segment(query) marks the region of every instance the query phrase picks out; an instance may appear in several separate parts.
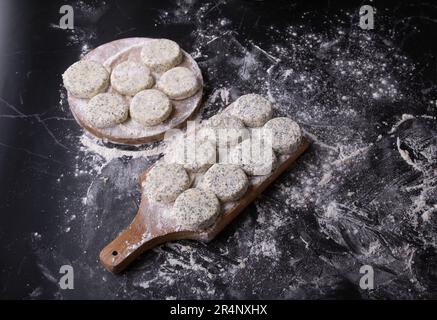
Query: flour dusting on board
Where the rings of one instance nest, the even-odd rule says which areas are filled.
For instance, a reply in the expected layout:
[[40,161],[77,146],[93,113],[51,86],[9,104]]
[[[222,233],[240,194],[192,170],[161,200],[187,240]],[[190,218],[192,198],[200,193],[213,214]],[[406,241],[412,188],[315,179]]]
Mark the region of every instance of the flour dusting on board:
[[[285,31],[272,25],[261,28],[272,41],[268,46],[251,39],[241,27],[246,15],[236,20],[226,8],[226,2],[200,1],[177,1],[174,7],[161,11],[156,21],[157,28],[169,24],[190,24],[194,30],[190,37],[191,55],[196,59],[206,80],[205,105],[199,117],[208,118],[223,109],[240,95],[252,92],[262,94],[274,103],[274,116],[289,116],[299,123],[312,141],[312,146],[293,168],[283,175],[215,240],[208,244],[186,241],[167,244],[147,252],[119,279],[105,273],[97,262],[98,251],[126,227],[136,212],[139,201],[138,174],[154,162],[165,149],[162,143],[129,148],[116,146],[82,135],[65,138],[79,146],[73,155],[75,170],[69,174],[77,180],[72,196],[64,202],[65,215],[61,229],[68,230],[80,254],[71,262],[88,278],[95,291],[107,294],[108,288],[114,288],[112,298],[277,298],[322,298],[334,290],[341,290],[345,282],[356,283],[357,272],[362,264],[382,265],[379,287],[371,293],[361,293],[363,297],[379,297],[408,298],[425,296],[429,288],[424,275],[424,255],[435,249],[437,203],[436,173],[435,130],[428,124],[435,121],[435,110],[418,93],[422,87],[415,77],[416,67],[392,42],[376,33],[364,32],[349,23],[357,16],[341,11],[326,32],[315,31],[304,15],[301,22],[290,25]],[[41,239],[33,235],[32,243],[44,266],[71,259],[66,252],[52,255],[37,246]],[[79,44],[84,51],[91,50],[88,35],[77,33],[71,40],[72,45]],[[384,108],[399,108],[398,117],[385,117]],[[59,188],[69,188],[62,177],[58,177]],[[417,105],[423,106],[419,115],[410,110]],[[61,89],[61,103],[65,106],[65,95]],[[411,290],[399,290],[406,282]],[[41,291],[36,287],[32,294],[37,297]],[[407,168],[401,175],[394,168]],[[46,269],[41,269],[49,280],[51,276]],[[68,293],[59,292],[60,298]],[[409,186],[401,187],[401,181]]]

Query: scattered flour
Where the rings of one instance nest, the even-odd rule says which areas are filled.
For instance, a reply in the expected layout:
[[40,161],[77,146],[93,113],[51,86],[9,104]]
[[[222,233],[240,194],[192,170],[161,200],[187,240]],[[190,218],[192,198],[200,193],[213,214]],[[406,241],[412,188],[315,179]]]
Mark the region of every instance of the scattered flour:
[[392,127],[388,133],[389,134],[393,134],[398,128],[401,124],[408,120],[413,119],[416,117],[410,114],[402,114],[402,116],[400,120],[392,126]]
[[152,144],[152,147],[147,147],[147,149],[135,151],[118,149],[117,147],[110,148],[101,144],[101,140],[96,139],[92,138],[85,134],[80,138],[81,145],[82,143],[81,151],[86,152],[90,152],[98,155],[108,162],[114,159],[124,157],[129,157],[134,158],[155,156],[163,153],[165,149],[165,146],[162,142],[159,146],[155,147]]

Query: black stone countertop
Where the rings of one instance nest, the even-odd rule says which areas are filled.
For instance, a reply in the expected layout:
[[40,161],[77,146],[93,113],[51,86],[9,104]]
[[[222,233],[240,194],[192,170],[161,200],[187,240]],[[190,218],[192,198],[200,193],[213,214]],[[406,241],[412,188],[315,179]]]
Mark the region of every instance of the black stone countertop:
[[[437,108],[437,6],[431,2],[416,4],[407,1],[375,2],[375,30],[363,30],[358,27],[358,12],[361,2],[329,2],[318,6],[307,1],[110,1],[102,2],[68,1],[75,10],[75,30],[63,30],[58,27],[62,2],[5,1],[0,6],[0,298],[48,299],[99,298],[270,298],[274,299],[347,298],[437,298],[437,180],[436,176]],[[137,148],[120,148],[88,137],[73,119],[67,104],[61,78],[62,72],[89,50],[112,40],[134,36],[171,38],[176,41],[197,60],[205,80],[204,103],[201,118],[209,117],[244,93],[259,92],[275,103],[275,115],[287,115],[299,122],[313,142],[309,150],[233,223],[210,244],[182,241],[164,245],[145,254],[121,275],[110,274],[97,262],[100,249],[130,222],[136,211],[139,198],[138,174],[159,157],[162,145],[158,143]],[[72,265],[74,272],[74,290],[62,290],[58,284],[61,265]],[[360,289],[360,267],[370,265],[374,271],[374,290]]]

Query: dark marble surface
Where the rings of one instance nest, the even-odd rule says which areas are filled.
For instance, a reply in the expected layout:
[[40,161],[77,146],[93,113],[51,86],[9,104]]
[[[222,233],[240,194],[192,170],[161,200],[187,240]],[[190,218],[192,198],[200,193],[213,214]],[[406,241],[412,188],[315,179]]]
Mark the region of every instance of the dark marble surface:
[[[60,2],[0,1],[0,298],[41,299],[99,298],[104,299],[161,298],[261,298],[284,299],[341,298],[388,299],[437,298],[437,201],[436,155],[437,63],[437,6],[430,2],[376,2],[375,30],[365,31],[357,27],[359,2],[328,2],[321,6],[306,1],[142,1],[70,2],[75,10],[75,30],[67,31],[58,28]],[[160,143],[136,148],[119,147],[90,139],[74,121],[67,105],[60,75],[71,64],[92,48],[115,39],[135,36],[172,38],[194,56],[202,70],[206,85],[201,117],[209,117],[245,92],[259,92],[275,102],[275,115],[287,115],[299,122],[314,143],[291,170],[283,175],[227,229],[209,244],[185,241],[164,245],[145,254],[121,275],[110,274],[97,262],[100,249],[130,222],[135,213],[139,197],[137,175],[159,157]],[[59,269],[65,263],[74,267],[75,290],[59,289]],[[373,266],[375,273],[375,288],[369,291],[359,288],[360,268],[363,264]]]

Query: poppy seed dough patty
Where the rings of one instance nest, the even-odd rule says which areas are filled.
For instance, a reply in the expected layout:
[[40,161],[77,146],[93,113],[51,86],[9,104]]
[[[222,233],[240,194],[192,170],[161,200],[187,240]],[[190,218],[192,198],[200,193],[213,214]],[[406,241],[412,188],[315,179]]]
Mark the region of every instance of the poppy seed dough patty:
[[117,94],[111,93],[102,93],[95,96],[88,101],[86,108],[86,112],[84,116],[87,122],[92,126],[98,128],[103,128],[110,127],[125,121],[127,119],[129,111],[129,107],[123,97]]
[[178,44],[172,40],[164,39],[153,39],[145,43],[141,51],[141,56],[142,62],[152,70],[159,73],[164,72],[176,66],[182,62],[183,56],[182,52]]
[[205,174],[203,178],[202,187],[213,192],[220,200],[224,202],[237,200],[243,196],[247,190],[249,182],[247,177],[243,170],[236,165],[228,164],[214,164]]
[[275,154],[271,148],[264,147],[256,143],[251,141],[251,139],[248,139],[235,146],[230,152],[229,163],[241,166],[241,167],[246,174],[250,176],[261,176],[270,174],[275,167],[277,163],[277,158]]
[[216,162],[216,147],[211,141],[204,139],[196,139],[192,137],[183,138],[183,137],[171,142],[167,148],[165,154],[165,160],[169,163],[175,163],[183,165],[185,169],[191,172],[204,172]]
[[142,64],[131,61],[124,61],[116,66],[112,71],[110,79],[112,87],[121,94],[132,96],[136,94],[140,91],[149,88],[153,85],[154,81],[149,68]]
[[160,91],[155,89],[149,89],[141,91],[135,95],[131,101],[130,108],[130,115],[132,119],[141,124],[145,126],[152,126],[160,124],[168,118],[172,111],[172,106],[171,102],[167,96]]
[[195,230],[207,228],[213,224],[217,217],[220,211],[220,205],[219,201],[212,191],[195,188],[192,188],[185,191],[179,195],[174,204],[171,214],[176,221],[177,226],[185,230]]
[[278,117],[270,120],[264,125],[263,130],[270,130],[272,139],[272,149],[281,154],[289,154],[295,152],[301,144],[303,139],[301,130],[298,124],[294,121],[288,118],[284,117]]
[[176,67],[171,69],[163,74],[158,81],[157,88],[163,92],[171,99],[179,100],[184,99],[190,97],[196,93],[200,89],[200,84],[198,80],[194,74],[190,69],[183,67]]
[[109,73],[103,65],[97,62],[89,60],[82,60],[73,64],[66,70],[62,76],[64,85],[70,94],[76,98],[87,99],[91,98],[100,93],[105,91],[109,84]]
[[144,185],[145,194],[150,201],[163,202],[167,203],[173,201],[184,191],[190,186],[190,179],[184,168],[178,164],[157,163],[148,173]]
[[240,97],[234,102],[234,106],[231,112],[234,116],[240,119],[246,126],[251,127],[260,127],[264,125],[267,121],[271,119],[272,115],[272,105],[268,100],[261,96],[257,94],[248,94]]
[[223,142],[227,142],[231,145],[237,144],[240,140],[244,140],[248,134],[248,132],[242,121],[238,118],[231,115],[215,115],[208,119],[206,123],[214,132],[216,141]]

